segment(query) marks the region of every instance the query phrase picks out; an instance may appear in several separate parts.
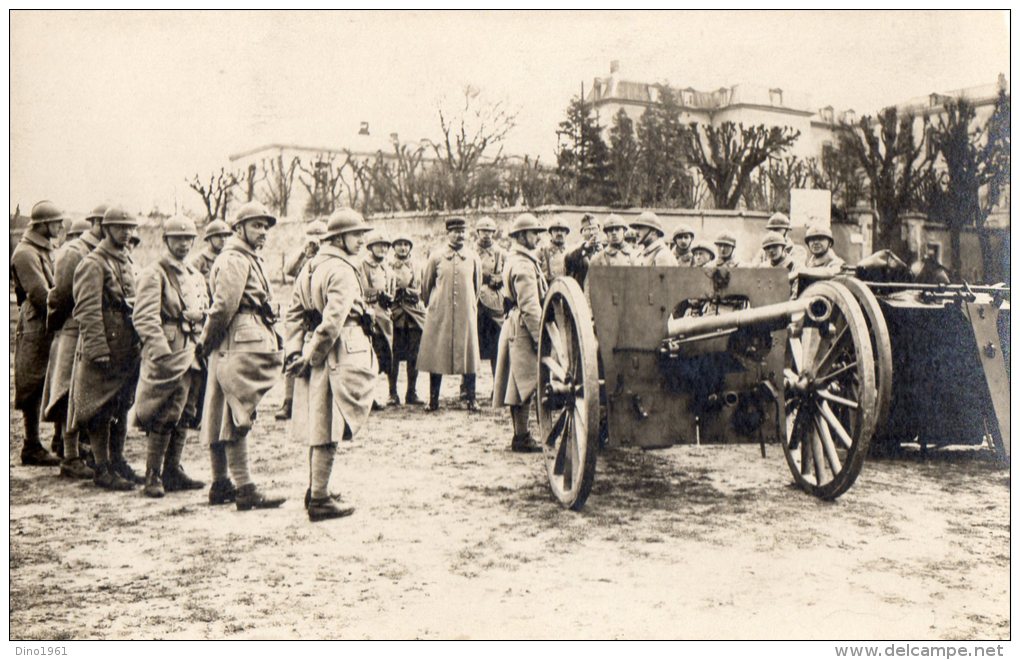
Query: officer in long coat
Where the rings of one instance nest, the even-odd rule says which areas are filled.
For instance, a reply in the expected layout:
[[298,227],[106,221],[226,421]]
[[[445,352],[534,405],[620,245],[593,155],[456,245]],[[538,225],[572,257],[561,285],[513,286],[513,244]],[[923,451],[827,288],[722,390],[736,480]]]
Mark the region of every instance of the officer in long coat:
[[405,360],[407,380],[405,403],[409,405],[420,405],[424,402],[417,396],[416,383],[418,374],[417,358],[426,316],[426,312],[421,297],[421,271],[412,259],[413,242],[407,234],[401,234],[393,239],[393,258],[389,265],[394,287],[394,303],[391,311],[394,330],[394,345],[392,365],[389,375],[389,404],[401,405],[397,390],[397,382],[399,363]]
[[816,278],[825,278],[832,277],[840,273],[845,262],[842,258],[838,256],[832,248],[834,241],[832,232],[828,227],[818,226],[812,226],[807,229],[805,238],[810,254],[799,274]]
[[467,408],[472,411],[478,410],[475,399],[477,370],[480,361],[477,328],[477,311],[481,280],[481,265],[476,255],[465,247],[466,220],[455,216],[446,221],[448,244],[432,252],[424,270],[422,288],[422,298],[427,308],[426,322],[422,337],[417,364],[419,370],[430,373],[430,390],[429,411],[438,411],[442,374],[463,374],[467,389]]
[[688,225],[681,223],[674,231],[672,235],[672,241],[673,253],[678,265],[684,267],[692,267],[694,264],[693,256],[691,248],[695,235],[693,231]]
[[[390,311],[393,300],[393,284],[386,258],[391,248],[391,242],[381,231],[373,230],[364,239],[369,252],[361,261],[361,273],[365,298],[372,310],[376,328],[373,333],[373,346],[377,356],[380,372],[388,374],[392,368],[393,340],[393,325]],[[377,401],[373,401],[373,409],[378,410],[384,409],[385,405]]]
[[537,348],[541,331],[542,306],[548,287],[535,253],[541,234],[545,230],[534,215],[525,212],[515,219],[510,232],[514,241],[504,274],[506,292],[511,309],[502,327],[493,396],[493,406],[510,406],[513,426],[511,450],[517,452],[542,451],[528,431],[528,415],[533,395],[537,387],[538,361]]
[[309,459],[310,485],[305,499],[309,519],[313,522],[350,515],[355,509],[340,505],[329,495],[328,486],[338,440],[352,438],[364,425],[369,415],[378,366],[371,342],[371,313],[364,295],[359,254],[368,228],[359,213],[344,208],[331,215],[323,239],[325,243],[298,275],[286,317],[286,347],[288,372],[295,375],[295,408],[291,427],[294,435],[310,446]]
[[[47,325],[55,334],[48,362],[43,412],[43,418],[63,427],[63,448],[60,475],[67,478],[93,479],[95,473],[86,463],[85,456],[92,454],[84,452],[77,429],[69,428],[69,395],[73,374],[73,365],[79,334],[79,325],[73,316],[74,304],[73,289],[74,273],[80,263],[102,240],[102,219],[108,205],[102,204],[93,209],[85,218],[90,227],[78,237],[62,246],[55,259],[54,286],[50,291],[47,300]],[[118,420],[113,424],[126,423]]]
[[[209,504],[223,504],[234,500],[237,510],[279,507],[286,499],[267,496],[256,487],[249,473],[247,453],[248,447],[247,437],[255,418],[256,406],[278,378],[283,361],[282,340],[274,327],[277,315],[269,282],[257,251],[264,247],[267,233],[277,222],[259,201],[243,204],[232,222],[234,232],[213,264],[209,278],[211,304],[197,349],[200,358],[208,358],[208,372],[200,438],[210,447],[213,481],[209,491]],[[228,475],[228,468],[236,483],[236,490]]]
[[478,313],[478,331],[480,356],[482,360],[489,360],[494,375],[498,348],[499,335],[504,316],[503,301],[503,274],[507,252],[493,241],[497,226],[491,218],[483,217],[476,226],[476,239],[475,250],[481,263],[482,283],[480,290]]
[[166,491],[202,489],[205,484],[189,477],[180,464],[188,428],[197,428],[201,420],[201,397],[205,374],[195,350],[208,305],[208,294],[204,277],[185,260],[198,234],[194,221],[184,216],[173,216],[165,221],[163,227],[164,253],[157,262],[142,269],[137,280],[134,324],[143,346],[143,355],[136,397],[135,417],[138,425],[148,435],[144,495],[151,497],[162,497]]
[[204,235],[204,244],[201,250],[196,251],[192,257],[191,263],[207,280],[212,266],[216,258],[222,251],[226,241],[233,233],[230,227],[222,220],[213,220],[206,225]]
[[630,225],[638,234],[640,250],[634,255],[634,265],[651,266],[676,266],[677,264],[673,254],[663,240],[664,232],[661,222],[655,213],[645,210]]
[[[19,306],[15,347],[15,408],[23,413],[25,437],[21,454],[22,465],[56,466],[61,460],[46,451],[39,440],[39,428],[48,359],[52,341],[52,333],[47,330],[47,298],[54,284],[51,241],[57,237],[62,229],[63,215],[51,201],[41,201],[33,207],[29,226],[11,256],[11,273]],[[55,429],[55,434],[60,434],[59,424]]]
[[549,283],[556,278],[565,274],[565,259],[567,251],[566,242],[566,236],[570,233],[570,229],[560,217],[556,215],[548,229],[548,243],[540,248],[538,254],[543,273]]
[[[305,228],[306,243],[301,252],[297,253],[285,267],[285,272],[288,277],[295,278],[300,270],[307,261],[317,253],[321,236],[325,233],[326,226],[324,222],[316,220],[307,224]],[[294,377],[284,374],[284,397],[280,408],[275,415],[276,420],[287,420],[291,418],[294,383]]]
[[716,268],[724,268],[728,269],[742,267],[741,263],[733,257],[736,245],[736,238],[731,232],[721,232],[717,237],[714,242],[718,252],[718,258],[713,262],[712,266]]
[[127,430],[127,414],[133,403],[139,368],[140,344],[132,319],[135,296],[135,283],[132,265],[127,252],[130,238],[137,231],[137,219],[118,206],[111,206],[105,211],[102,223],[103,241],[84,257],[74,273],[72,293],[74,301],[73,315],[79,326],[79,337],[70,392],[71,428],[85,431],[95,456],[95,484],[103,488],[113,490],[129,490],[143,481],[126,462],[124,452]]

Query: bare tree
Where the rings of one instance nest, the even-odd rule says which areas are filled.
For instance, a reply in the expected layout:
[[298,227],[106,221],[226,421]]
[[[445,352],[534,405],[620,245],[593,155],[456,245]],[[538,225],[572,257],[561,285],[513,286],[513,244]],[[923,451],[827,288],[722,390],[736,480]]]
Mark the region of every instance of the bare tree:
[[262,201],[282,217],[287,215],[295,177],[300,160],[299,156],[294,156],[285,167],[283,157],[281,153],[275,159],[263,160],[263,169],[266,173],[263,189]]
[[209,177],[207,182],[196,174],[191,179],[184,179],[190,188],[201,196],[206,210],[206,222],[226,218],[227,208],[232,197],[233,189],[240,184],[242,177],[236,173],[227,171],[222,167],[219,172],[213,172]]
[[744,193],[745,204],[749,209],[772,212],[779,211],[790,213],[790,191],[795,188],[813,187],[815,165],[813,159],[802,159],[795,155],[769,159],[767,165],[758,169],[753,176]]
[[681,143],[684,154],[689,162],[699,170],[712,196],[716,209],[735,209],[755,169],[768,159],[778,157],[798,139],[800,131],[787,127],[768,127],[761,125],[747,127],[724,121],[720,126],[701,125],[694,121],[682,134]]
[[338,154],[334,152],[317,154],[307,166],[299,162],[298,167],[302,174],[298,176],[298,180],[309,194],[309,200],[306,212],[313,217],[330,215],[339,206],[345,190],[345,184],[343,180],[344,172],[348,165],[347,161],[338,163]]

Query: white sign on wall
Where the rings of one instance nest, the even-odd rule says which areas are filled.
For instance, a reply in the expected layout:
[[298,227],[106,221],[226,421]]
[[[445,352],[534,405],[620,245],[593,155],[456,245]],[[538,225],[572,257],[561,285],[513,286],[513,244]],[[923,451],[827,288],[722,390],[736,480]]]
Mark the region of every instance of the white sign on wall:
[[795,227],[804,227],[814,225],[829,227],[831,223],[831,192],[827,190],[805,189],[791,189],[791,224]]

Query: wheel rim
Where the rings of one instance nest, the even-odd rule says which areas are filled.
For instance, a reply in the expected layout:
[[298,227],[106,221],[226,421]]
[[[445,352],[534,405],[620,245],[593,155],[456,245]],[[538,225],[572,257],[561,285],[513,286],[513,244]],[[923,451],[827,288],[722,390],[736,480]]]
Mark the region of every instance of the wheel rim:
[[876,297],[868,287],[855,278],[847,277],[837,280],[851,292],[860,306],[865,316],[874,353],[876,380],[876,414],[875,429],[885,429],[891,404],[893,376],[893,362],[890,336],[884,315]]
[[599,426],[599,391],[596,347],[590,312],[580,287],[571,278],[563,278],[554,282],[545,300],[539,345],[538,412],[540,434],[550,486],[557,499],[563,506],[576,510],[582,507],[590,492],[594,478]]
[[874,431],[876,418],[874,357],[864,314],[849,289],[835,282],[820,282],[808,287],[803,296],[822,295],[832,303],[832,315],[823,323],[804,323],[799,333],[791,333],[785,376],[786,429],[782,436],[784,453],[797,484],[806,491],[821,498],[831,499],[839,496],[852,486],[860,471]]

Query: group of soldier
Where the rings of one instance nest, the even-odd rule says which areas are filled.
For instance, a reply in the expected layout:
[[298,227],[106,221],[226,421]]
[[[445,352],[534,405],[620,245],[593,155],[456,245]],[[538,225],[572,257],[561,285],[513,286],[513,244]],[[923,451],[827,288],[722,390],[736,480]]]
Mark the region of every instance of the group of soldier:
[[[430,373],[427,412],[439,411],[443,375],[461,375],[461,397],[469,411],[477,411],[476,375],[482,360],[489,360],[493,376],[492,405],[509,407],[513,428],[511,451],[541,451],[528,429],[529,411],[535,395],[542,306],[550,282],[561,276],[573,277],[584,286],[589,265],[624,265],[737,267],[734,236],[723,232],[711,243],[694,240],[694,232],[681,224],[668,247],[660,219],[646,211],[628,224],[612,213],[601,227],[591,214],[581,218],[582,243],[568,250],[565,239],[571,229],[557,219],[547,227],[529,212],[516,216],[509,230],[509,250],[496,243],[497,226],[490,217],[475,224],[473,245],[467,245],[467,220],[454,216],[445,221],[445,241],[430,251],[422,268],[412,256],[414,241],[405,233],[389,239],[349,208],[307,226],[307,246],[285,269],[294,280],[292,300],[281,316],[260,253],[277,219],[258,201],[243,205],[230,222],[210,221],[197,251],[198,230],[190,218],[174,215],[163,222],[160,258],[136,270],[130,251],[137,241],[138,220],[119,206],[101,206],[71,226],[61,247],[52,253],[65,217],[51,201],[34,206],[30,223],[12,256],[12,273],[19,302],[15,368],[16,406],[24,415],[23,465],[59,465],[61,477],[90,480],[105,490],[130,490],[142,484],[144,496],[163,497],[165,492],[206,488],[186,474],[180,463],[189,429],[196,429],[209,452],[212,478],[207,499],[214,505],[233,503],[241,511],[278,507],[286,500],[259,490],[248,469],[249,436],[260,401],[285,373],[285,397],[277,418],[291,418],[292,433],[309,447],[309,482],[304,505],[312,522],[346,516],[354,510],[327,489],[338,441],[354,438],[374,408],[423,404],[416,391],[419,370]],[[791,244],[788,218],[779,213],[770,218],[758,264],[796,271],[840,268],[829,229],[809,229],[806,238],[810,254]],[[145,476],[137,474],[124,457],[130,410],[133,422],[147,434]],[[40,420],[54,423],[53,456],[39,442]],[[388,379],[389,400],[377,403],[373,394],[380,372]],[[407,389],[402,402],[397,389],[399,362],[406,362]]]

